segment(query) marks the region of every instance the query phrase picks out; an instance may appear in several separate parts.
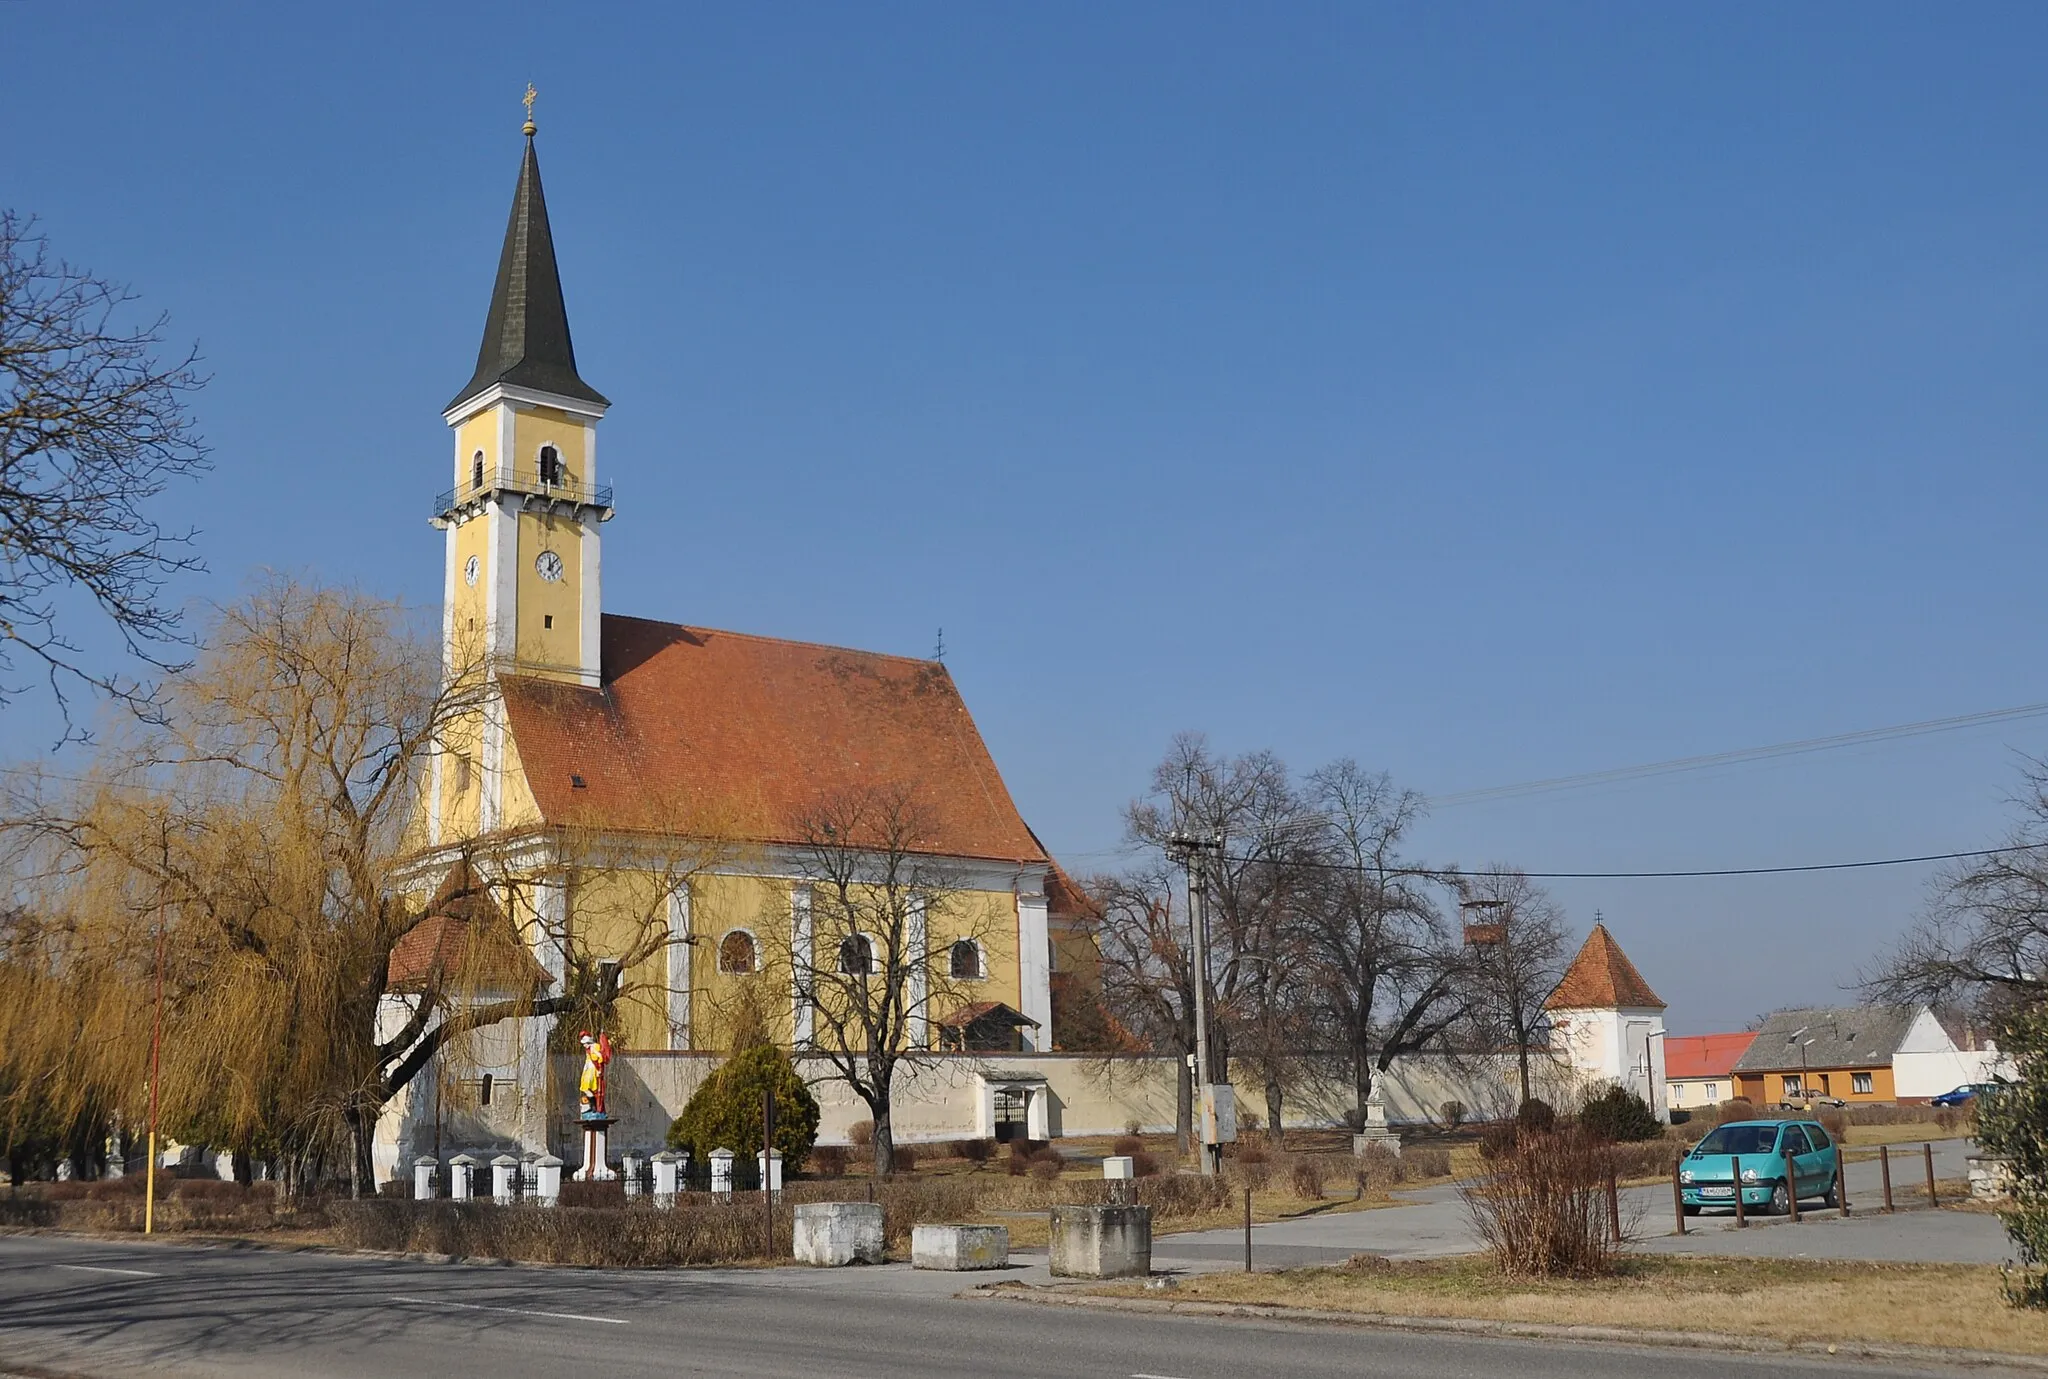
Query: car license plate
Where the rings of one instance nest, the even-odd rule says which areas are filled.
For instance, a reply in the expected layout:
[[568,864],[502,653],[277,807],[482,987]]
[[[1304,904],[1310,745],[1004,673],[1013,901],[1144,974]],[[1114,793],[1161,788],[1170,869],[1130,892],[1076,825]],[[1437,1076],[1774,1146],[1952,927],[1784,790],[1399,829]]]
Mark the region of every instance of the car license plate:
[[1705,1198],[1732,1198],[1733,1194],[1732,1186],[1726,1185],[1705,1185],[1700,1188],[1700,1195]]

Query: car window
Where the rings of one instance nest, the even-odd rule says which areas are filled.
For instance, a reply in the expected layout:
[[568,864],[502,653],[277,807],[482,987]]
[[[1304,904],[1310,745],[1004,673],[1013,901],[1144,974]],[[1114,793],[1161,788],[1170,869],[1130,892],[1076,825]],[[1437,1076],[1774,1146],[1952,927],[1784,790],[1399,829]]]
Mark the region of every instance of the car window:
[[1765,1124],[1730,1124],[1717,1127],[1704,1138],[1699,1147],[1699,1152],[1709,1154],[1758,1154],[1772,1152],[1777,1136],[1777,1126]]
[[1832,1145],[1824,1127],[1814,1124],[1804,1127],[1808,1139],[1814,1152],[1823,1151]]

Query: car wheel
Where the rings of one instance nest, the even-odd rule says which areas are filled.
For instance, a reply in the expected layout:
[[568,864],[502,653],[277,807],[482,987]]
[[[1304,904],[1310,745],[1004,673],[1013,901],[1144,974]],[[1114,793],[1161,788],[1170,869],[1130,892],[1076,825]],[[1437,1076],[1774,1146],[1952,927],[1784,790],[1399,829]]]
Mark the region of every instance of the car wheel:
[[1790,1210],[1791,1200],[1788,1186],[1781,1180],[1773,1189],[1768,1209],[1770,1215],[1787,1215]]
[[1826,1207],[1839,1209],[1840,1203],[1840,1170],[1830,1181],[1823,1195],[1823,1202]]
[[1688,1217],[1700,1215],[1701,1206],[1694,1204],[1685,1204],[1682,1208],[1683,1214]]

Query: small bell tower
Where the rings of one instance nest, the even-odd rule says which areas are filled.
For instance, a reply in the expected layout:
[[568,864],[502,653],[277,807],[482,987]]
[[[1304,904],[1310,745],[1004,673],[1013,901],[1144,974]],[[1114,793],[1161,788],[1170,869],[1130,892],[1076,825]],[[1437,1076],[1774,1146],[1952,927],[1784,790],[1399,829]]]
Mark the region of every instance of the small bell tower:
[[534,90],[529,85],[523,157],[475,371],[443,413],[454,434],[453,487],[436,502],[433,523],[445,531],[444,666],[450,676],[475,672],[524,674],[593,687],[600,684],[601,571],[599,526],[613,515],[610,487],[598,483],[596,430],[610,403],[578,374],[535,149]]

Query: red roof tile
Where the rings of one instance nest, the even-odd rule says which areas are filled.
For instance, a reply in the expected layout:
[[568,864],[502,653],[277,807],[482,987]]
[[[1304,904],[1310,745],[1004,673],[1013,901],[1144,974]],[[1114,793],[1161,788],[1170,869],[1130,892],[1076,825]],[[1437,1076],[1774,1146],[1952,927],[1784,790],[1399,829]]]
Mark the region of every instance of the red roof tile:
[[618,828],[671,829],[678,810],[717,822],[722,835],[758,843],[802,843],[794,820],[832,795],[859,788],[905,789],[928,806],[931,828],[919,848],[938,855],[1043,864],[1050,860],[1018,813],[953,681],[940,663],[608,615],[602,619],[604,686],[595,690],[524,677],[503,678],[507,717],[539,809],[549,824],[587,820]]
[[1666,1076],[1671,1079],[1726,1078],[1756,1037],[1755,1031],[1688,1036],[1669,1036],[1666,1040]]
[[1546,1003],[1546,1009],[1666,1008],[1664,1004],[1629,960],[1603,924],[1596,924]]
[[471,982],[483,989],[520,989],[553,981],[514,933],[512,926],[465,860],[456,864],[444,878],[422,917],[394,945],[387,961],[387,991],[414,992],[447,982]]

